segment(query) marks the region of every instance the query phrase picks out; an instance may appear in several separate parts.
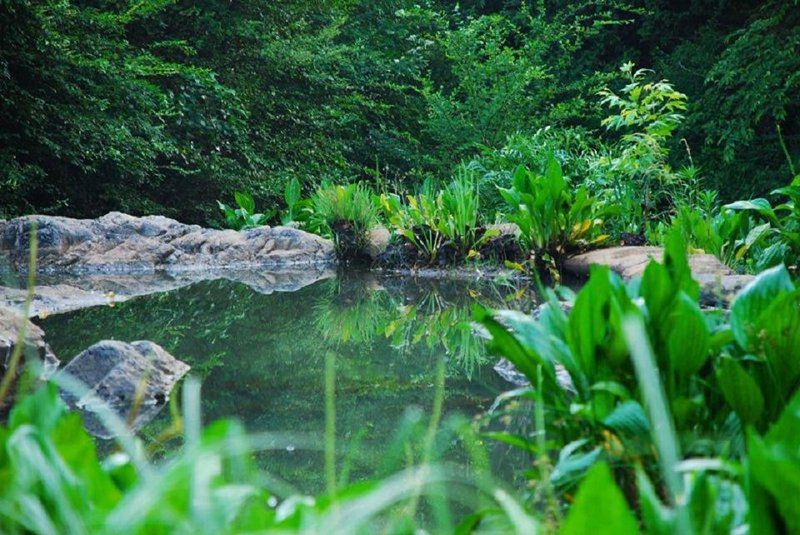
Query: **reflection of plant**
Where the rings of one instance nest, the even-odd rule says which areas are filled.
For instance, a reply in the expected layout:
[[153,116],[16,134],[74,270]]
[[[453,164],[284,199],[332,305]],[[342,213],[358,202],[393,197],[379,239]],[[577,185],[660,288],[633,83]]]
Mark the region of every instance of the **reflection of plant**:
[[350,289],[346,296],[341,288],[333,290],[332,294],[319,301],[315,306],[315,323],[319,331],[326,340],[345,342],[352,342],[358,344],[371,344],[377,336],[383,331],[384,327],[392,318],[396,305],[387,292],[365,288]]
[[243,192],[235,192],[234,196],[238,207],[235,209],[228,205],[221,202],[217,201],[220,209],[223,213],[225,217],[225,222],[228,227],[237,230],[252,229],[266,224],[275,212],[271,212],[266,214],[255,212],[255,201],[251,195]]
[[385,327],[385,333],[395,347],[411,347],[423,343],[430,351],[442,348],[447,355],[452,357],[451,364],[461,372],[470,377],[478,367],[486,362],[486,353],[485,344],[473,334],[471,319],[471,307],[444,302],[435,292],[431,292],[415,304],[400,307],[396,316]]

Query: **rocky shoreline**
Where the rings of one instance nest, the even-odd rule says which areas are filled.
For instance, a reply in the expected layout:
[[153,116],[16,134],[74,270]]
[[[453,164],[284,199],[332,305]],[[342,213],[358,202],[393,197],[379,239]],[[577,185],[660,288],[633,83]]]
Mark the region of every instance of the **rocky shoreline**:
[[[58,360],[44,340],[44,332],[20,313],[26,309],[28,317],[46,316],[98,305],[107,305],[150,294],[169,291],[202,281],[222,278],[244,283],[257,292],[293,291],[337,274],[333,242],[291,227],[263,227],[242,231],[206,229],[159,216],[136,217],[114,212],[97,219],[85,220],[46,216],[30,216],[0,222],[0,273],[11,279],[27,272],[30,240],[35,228],[37,238],[36,285],[30,303],[23,281],[0,287],[0,360],[5,374],[16,346],[22,344],[23,363],[38,358],[42,378],[57,373],[67,374],[87,387],[81,396],[62,391],[62,396],[72,408],[84,412],[92,433],[103,438],[111,435],[91,409],[100,399],[135,429],[151,419],[163,407],[173,386],[188,372],[188,366],[151,342],[102,341],[79,354],[59,373]],[[577,279],[585,278],[594,264],[606,265],[626,279],[641,275],[650,258],[662,259],[662,248],[641,246],[601,249],[566,259],[563,275]],[[735,274],[712,255],[696,254],[689,257],[693,274],[701,284],[704,303],[724,307],[733,295],[753,278]],[[375,271],[417,278],[491,279],[520,277],[518,272],[498,266],[440,267],[409,269],[386,264]],[[386,251],[390,240],[386,232],[377,232],[370,255],[374,260]],[[143,403],[136,405],[137,414],[130,414],[135,392],[143,392]],[[17,339],[22,325],[26,327],[25,340]],[[4,405],[0,399],[0,416]]]

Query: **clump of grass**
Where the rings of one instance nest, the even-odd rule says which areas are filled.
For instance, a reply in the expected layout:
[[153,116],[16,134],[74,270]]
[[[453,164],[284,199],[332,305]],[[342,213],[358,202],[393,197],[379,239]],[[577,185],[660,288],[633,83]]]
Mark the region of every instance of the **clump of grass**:
[[368,245],[368,233],[380,223],[379,210],[373,199],[373,195],[368,187],[360,183],[338,185],[324,183],[315,190],[310,199],[309,206],[310,214],[307,221],[307,227],[313,232],[332,237],[335,242],[338,256],[345,260],[357,259],[364,256]]

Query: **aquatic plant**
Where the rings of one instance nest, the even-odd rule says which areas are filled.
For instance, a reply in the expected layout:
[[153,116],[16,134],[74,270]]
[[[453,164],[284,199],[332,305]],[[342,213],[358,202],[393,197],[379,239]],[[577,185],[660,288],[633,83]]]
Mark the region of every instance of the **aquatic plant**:
[[608,237],[601,233],[605,208],[599,200],[590,196],[588,191],[583,185],[574,190],[564,177],[559,161],[551,153],[544,174],[539,174],[523,166],[517,167],[510,188],[501,188],[500,192],[507,205],[507,219],[519,226],[520,232],[519,238],[524,249],[533,252],[539,261],[559,259],[575,249],[600,244]]
[[373,200],[373,194],[366,185],[359,183],[337,185],[324,182],[313,193],[307,206],[308,214],[304,222],[304,228],[312,232],[333,238],[340,258],[353,259],[366,255],[368,240],[367,233],[380,223],[378,208]]
[[[744,444],[763,433],[771,434],[771,426],[791,412],[786,400],[800,399],[800,292],[783,266],[762,273],[735,298],[729,318],[717,311],[704,311],[698,306],[699,286],[691,277],[681,233],[674,231],[668,238],[664,263],[650,262],[641,279],[627,285],[606,268],[596,268],[566,314],[552,292],[538,319],[508,311],[479,310],[476,317],[492,335],[492,349],[510,360],[533,384],[539,418],[536,433],[558,438],[558,460],[550,470],[544,462],[536,473],[545,476],[538,485],[563,491],[578,482],[589,467],[602,458],[615,465],[623,486],[636,482],[648,528],[674,524],[677,515],[689,515],[692,525],[719,524],[727,531],[743,524],[748,505],[739,498],[747,491],[749,507],[769,516],[776,516],[745,483],[739,463],[749,468]],[[714,513],[690,506],[682,512],[666,511],[657,498],[666,489],[673,509],[699,492],[718,502]],[[490,436],[549,457],[551,448],[538,438],[495,433]],[[569,378],[569,389],[559,380],[558,369],[565,370]],[[784,508],[775,518],[793,519]],[[506,399],[531,395],[525,391],[517,391]],[[697,461],[693,457],[715,457],[715,461]],[[688,480],[690,488],[684,487],[687,473],[698,473]]]
[[225,223],[227,227],[237,230],[243,230],[250,229],[265,225],[274,214],[274,210],[268,213],[259,213],[255,212],[255,202],[251,194],[237,191],[234,195],[235,200],[238,207],[234,208],[219,201],[217,203],[225,218]]
[[437,192],[432,182],[428,180],[416,195],[408,195],[404,202],[398,194],[383,194],[380,198],[380,202],[389,223],[394,231],[413,245],[424,262],[431,264],[437,261],[458,261],[475,256],[479,247],[493,237],[499,234],[494,231],[487,231],[479,227],[480,206],[478,187],[474,174],[463,165],[458,167],[453,180]]

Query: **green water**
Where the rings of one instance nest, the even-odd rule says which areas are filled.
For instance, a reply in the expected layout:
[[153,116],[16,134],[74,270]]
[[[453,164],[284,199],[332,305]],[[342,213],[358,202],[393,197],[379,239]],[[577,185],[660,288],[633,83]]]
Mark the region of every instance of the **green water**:
[[[54,351],[64,362],[93,343],[105,339],[152,340],[192,366],[192,372],[202,380],[202,409],[205,423],[228,416],[241,420],[249,431],[277,431],[301,434],[312,444],[262,453],[260,463],[276,480],[288,482],[298,491],[313,493],[323,491],[335,472],[338,483],[383,475],[429,455],[432,459],[470,463],[458,428],[488,409],[495,397],[510,387],[496,375],[482,342],[471,334],[469,322],[475,301],[491,306],[531,307],[530,300],[517,289],[477,283],[422,282],[364,274],[320,281],[295,292],[263,295],[242,284],[221,280],[197,283],[174,291],[142,297],[110,307],[97,307],[39,320]],[[146,442],[152,442],[170,423],[168,408],[139,432]],[[504,472],[504,455],[494,452],[496,471]],[[420,444],[432,428],[436,438],[428,445]]]

